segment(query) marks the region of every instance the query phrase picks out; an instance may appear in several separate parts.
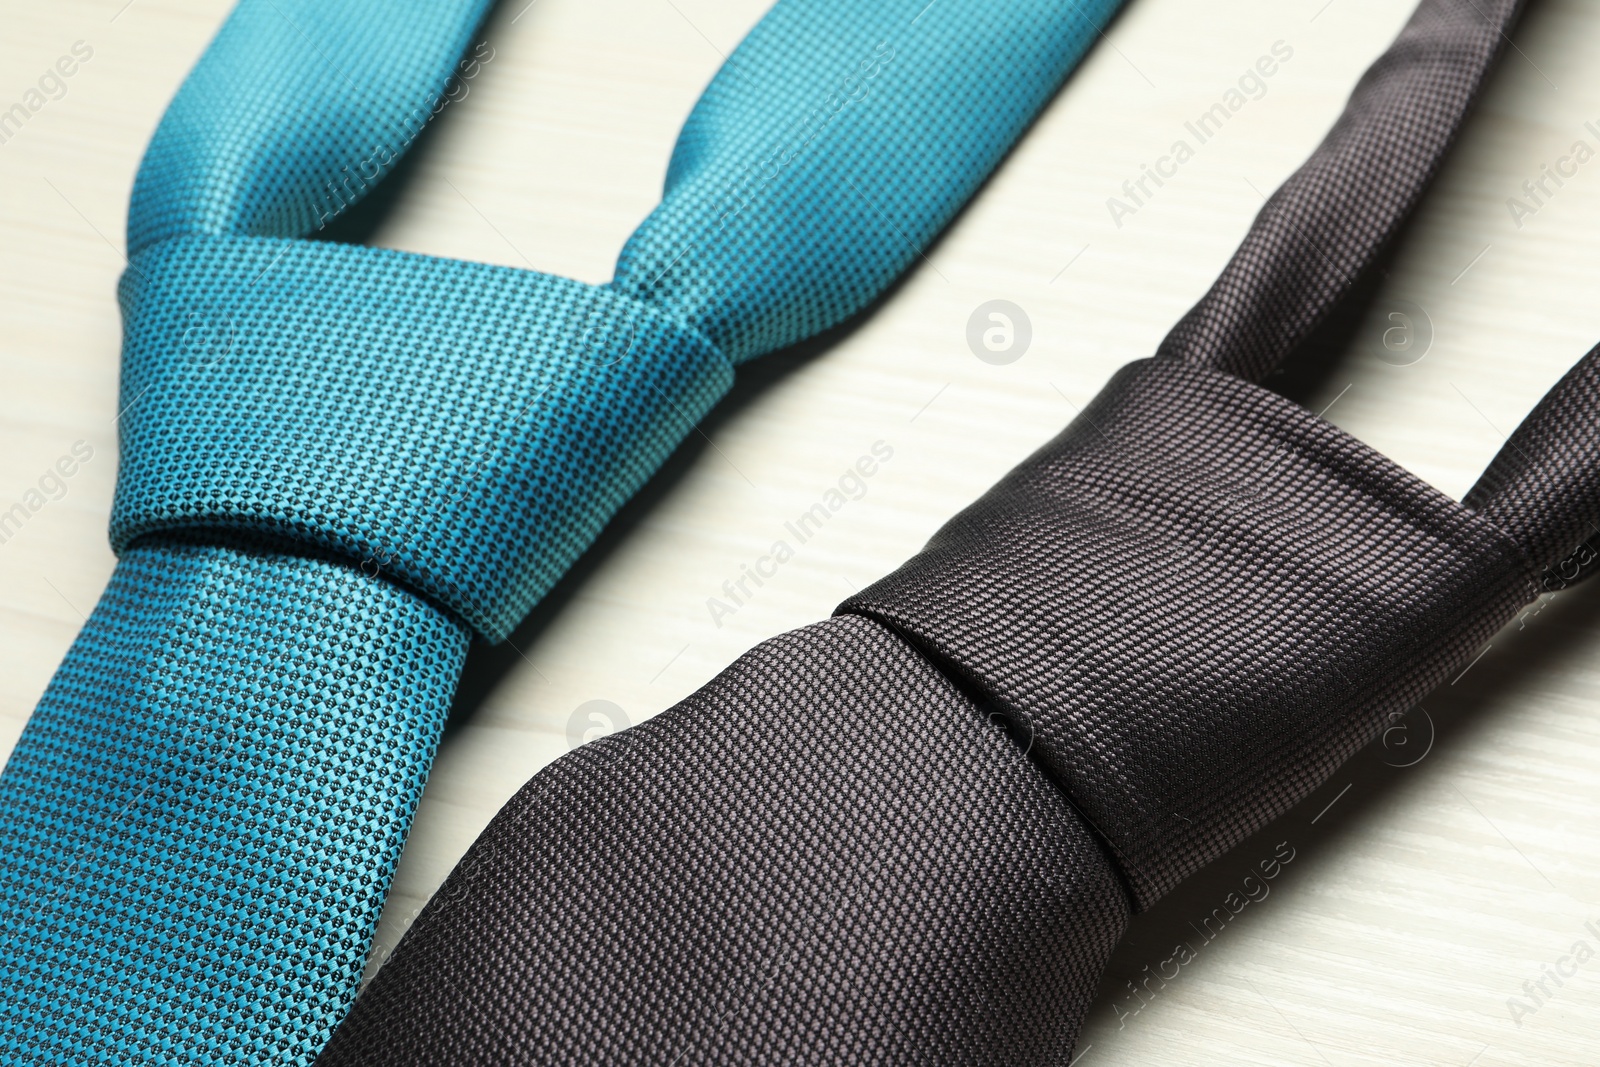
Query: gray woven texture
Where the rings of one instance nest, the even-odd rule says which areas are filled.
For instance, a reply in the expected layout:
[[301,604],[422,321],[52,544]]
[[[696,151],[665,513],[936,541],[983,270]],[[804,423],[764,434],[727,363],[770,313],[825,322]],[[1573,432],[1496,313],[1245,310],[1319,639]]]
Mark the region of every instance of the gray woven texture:
[[1465,504],[1452,501],[1306,410],[1255,383],[1341,313],[1393,243],[1452,143],[1521,6],[1514,0],[1425,0],[1399,40],[1363,80],[1325,145],[1269,202],[1224,275],[1151,359],[1126,367],[1075,423],[945,528],[904,568],[847,602],[833,621],[769,641],[661,718],[554,763],[497,817],[358,1002],[323,1063],[1065,1064],[1096,977],[1126,917],[1310,792],[1400,710],[1458,667],[1538,589],[1542,570],[1586,536],[1600,488],[1591,454],[1597,402],[1590,360],[1554,391]]
[[1551,568],[1543,585],[1552,589],[1593,571],[1600,557],[1595,550],[1600,537],[1600,435],[1600,349],[1593,349],[1557,384],[1516,431],[1464,502],[1509,534],[1538,566]]
[[1523,0],[1424,0],[1395,42],[1365,73],[1336,124],[1305,164],[1269,198],[1237,252],[1208,293],[1167,336],[1159,355],[1222,369],[1259,382],[1334,311],[1364,273],[1372,269],[1413,212],[1440,167],[1523,6]]
[[1039,761],[1115,850],[1139,905],[1145,906],[1307,795],[1388,723],[1466,660],[1535,593],[1533,571],[1518,547],[1496,528],[1298,405],[1230,374],[1158,358],[1125,367],[1073,425],[947,526],[907,566],[848,601],[842,610],[870,615],[893,626],[1014,723]]
[[1103,852],[1066,802],[1002,727],[892,633],[866,619],[842,617],[773,639],[749,652],[698,694],[640,727],[589,745],[548,767],[506,806],[439,892],[319,1063],[330,1064],[453,1064],[954,1063],[994,1065],[1065,1063],[1100,971],[1125,923],[1128,904]]

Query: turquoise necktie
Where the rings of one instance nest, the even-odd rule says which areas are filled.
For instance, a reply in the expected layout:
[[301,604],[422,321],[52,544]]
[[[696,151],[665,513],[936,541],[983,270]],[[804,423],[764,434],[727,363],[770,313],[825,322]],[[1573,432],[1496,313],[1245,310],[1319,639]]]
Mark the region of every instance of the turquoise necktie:
[[487,2],[419,0],[402,20],[378,1],[241,0],[168,109],[135,179],[120,300],[124,317],[120,468],[110,533],[119,561],[108,588],[43,697],[0,779],[0,1064],[304,1064],[314,1057],[347,1009],[472,636],[501,640],[730,386],[735,365],[816,334],[865,309],[969,198],[1093,42],[1115,0],[909,0],[865,5],[838,0],[781,0],[731,56],[688,117],[669,164],[663,200],[625,245],[613,282],[597,286],[527,271],[307,239],[382,179],[483,54],[472,48]]

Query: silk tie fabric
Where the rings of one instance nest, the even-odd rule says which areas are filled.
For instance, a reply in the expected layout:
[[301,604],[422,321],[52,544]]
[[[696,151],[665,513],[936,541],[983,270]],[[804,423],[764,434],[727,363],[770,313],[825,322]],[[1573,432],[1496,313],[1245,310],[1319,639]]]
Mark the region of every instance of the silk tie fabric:
[[1063,1065],[1125,919],[1304,797],[1421,694],[1464,664],[1600,520],[1599,356],[1591,354],[1530,417],[1464,504],[1453,501],[1302,407],[1258,384],[1363,285],[1424,194],[1515,20],[1515,0],[1425,0],[1314,155],[1267,203],[1230,266],[1152,358],[1125,367],[1070,427],[954,520],[902,569],[847,601],[835,618],[761,644],[695,695],[635,729],[595,741],[545,768],[495,817],[359,999],[319,1065],[818,1064]]
[[625,245],[614,281],[597,287],[538,273],[306,239],[377,183],[487,53],[473,43],[487,3],[427,0],[398,21],[388,4],[242,0],[176,96],[138,172],[129,214],[119,475],[111,527],[119,562],[105,594],[49,687],[0,779],[0,1061],[9,1064],[302,1064],[314,1057],[348,1006],[472,636],[501,639],[730,385],[735,365],[830,328],[869,305],[976,189],[1085,52],[1116,5],[1110,0],[1007,0],[980,5],[781,0],[734,52],[688,117],[668,167],[664,200]]

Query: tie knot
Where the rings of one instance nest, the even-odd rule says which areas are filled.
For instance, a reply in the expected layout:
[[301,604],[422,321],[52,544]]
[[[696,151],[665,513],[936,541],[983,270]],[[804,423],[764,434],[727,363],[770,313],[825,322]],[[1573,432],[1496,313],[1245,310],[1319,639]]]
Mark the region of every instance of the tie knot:
[[958,677],[1057,780],[1110,847],[1141,910],[1305,796],[1342,761],[1382,734],[1533,597],[1535,571],[1517,545],[1489,523],[1294,402],[1224,371],[1158,358],[1127,365],[1069,428],[941,530],[921,554],[840,609],[886,622]]
[[157,243],[135,254],[121,284],[125,339],[120,422],[121,467],[110,532],[118,553],[146,534],[177,530],[239,530],[343,557],[373,574],[386,574],[449,608],[488,640],[502,639],[590,541],[605,521],[731,385],[731,365],[701,334],[612,289],[527,271],[357,246],[275,238],[187,237]]

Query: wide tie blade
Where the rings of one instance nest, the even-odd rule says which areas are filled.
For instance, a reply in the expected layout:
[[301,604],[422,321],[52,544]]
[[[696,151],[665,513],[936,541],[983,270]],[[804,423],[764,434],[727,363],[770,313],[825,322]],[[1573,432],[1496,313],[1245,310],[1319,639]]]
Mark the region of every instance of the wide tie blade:
[[1064,797],[992,716],[889,630],[864,618],[840,618],[770,640],[747,654],[694,697],[636,729],[587,745],[544,770],[503,809],[435,897],[318,1064],[323,1065],[551,1065],[811,1063],[1065,1064],[1102,968],[1126,921],[1128,902],[1105,854]]

